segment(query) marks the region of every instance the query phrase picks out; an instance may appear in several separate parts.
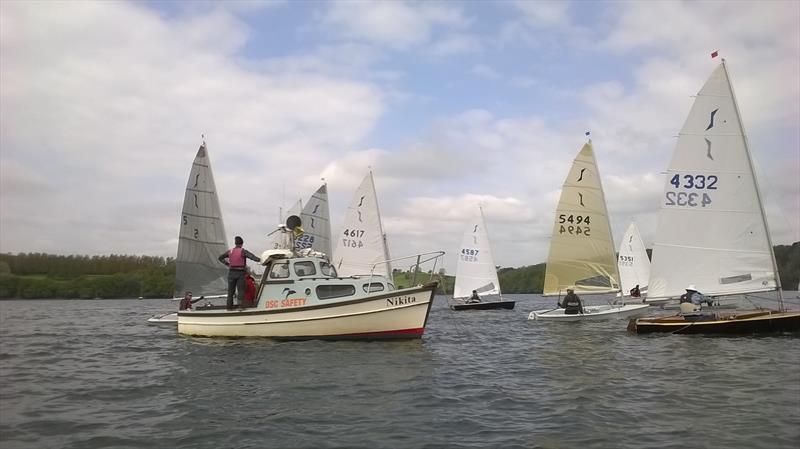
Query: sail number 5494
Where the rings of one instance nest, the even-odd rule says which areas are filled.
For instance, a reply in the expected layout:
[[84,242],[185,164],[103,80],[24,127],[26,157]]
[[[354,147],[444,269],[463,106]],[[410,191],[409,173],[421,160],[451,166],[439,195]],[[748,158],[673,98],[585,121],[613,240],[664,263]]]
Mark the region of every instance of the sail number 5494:
[[569,214],[561,214],[558,216],[559,228],[559,234],[581,235],[590,236],[590,232],[591,230],[589,226],[581,226],[590,224],[590,216],[586,216]]

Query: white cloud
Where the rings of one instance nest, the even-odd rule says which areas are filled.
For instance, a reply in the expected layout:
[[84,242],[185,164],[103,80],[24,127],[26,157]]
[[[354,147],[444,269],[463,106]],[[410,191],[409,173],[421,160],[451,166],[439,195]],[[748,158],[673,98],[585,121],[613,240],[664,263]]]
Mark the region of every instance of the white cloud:
[[[169,241],[175,233],[185,177],[203,132],[207,138],[228,228],[236,233],[258,235],[266,231],[258,216],[271,214],[279,205],[276,185],[294,181],[293,169],[305,173],[321,172],[328,160],[335,159],[337,151],[360,141],[383,112],[383,95],[371,84],[311,73],[269,74],[238,65],[236,54],[252,31],[242,22],[222,8],[203,15],[166,19],[135,4],[90,2],[37,4],[2,2],[1,98],[2,102],[2,225],[1,250],[31,250],[86,253],[121,252],[175,253]],[[25,172],[35,172],[37,189],[52,192],[37,202],[13,189]]]
[[[480,47],[476,39],[462,32],[452,33],[467,28],[471,21],[464,16],[460,8],[447,3],[436,4],[399,1],[362,3],[358,2],[336,1],[331,3],[323,19],[323,24],[334,33],[344,38],[361,40],[394,49],[404,50],[430,43],[433,39],[432,53],[438,55],[448,55],[476,49]],[[434,37],[441,30],[451,32],[440,40]]]

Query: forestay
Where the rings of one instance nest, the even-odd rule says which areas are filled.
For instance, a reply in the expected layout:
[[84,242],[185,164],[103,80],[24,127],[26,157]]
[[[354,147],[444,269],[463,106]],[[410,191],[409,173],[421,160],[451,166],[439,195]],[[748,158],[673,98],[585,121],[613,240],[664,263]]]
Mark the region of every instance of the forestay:
[[190,290],[195,297],[224,294],[227,287],[227,268],[218,261],[218,257],[228,249],[223,221],[209,156],[204,142],[200,147],[193,162],[186,188],[182,211],[176,262],[176,279],[174,297],[183,297],[185,291]]
[[638,285],[643,294],[648,288],[648,284],[650,276],[650,262],[643,242],[635,222],[631,222],[623,238],[619,248],[618,265],[622,295],[624,296],[629,295],[630,290]]
[[774,290],[778,285],[765,221],[745,135],[724,61],[712,74],[698,94],[681,131],[667,173],[657,226],[648,299],[680,297],[688,283],[694,284],[701,293],[715,296]]
[[573,286],[576,293],[598,294],[619,291],[615,250],[611,233],[604,195],[591,142],[585,144],[576,158],[563,185],[557,209],[545,274],[544,295],[564,294],[567,288]]
[[482,210],[474,219],[470,221],[463,235],[461,246],[459,250],[455,283],[453,295],[454,298],[465,298],[471,296],[472,291],[476,290],[480,295],[501,295],[500,286],[488,236]]
[[388,262],[390,258],[383,231],[373,179],[371,170],[359,186],[347,211],[341,232],[338,237],[334,258],[334,263],[340,276],[346,276],[370,274],[382,275],[391,278],[391,268]]

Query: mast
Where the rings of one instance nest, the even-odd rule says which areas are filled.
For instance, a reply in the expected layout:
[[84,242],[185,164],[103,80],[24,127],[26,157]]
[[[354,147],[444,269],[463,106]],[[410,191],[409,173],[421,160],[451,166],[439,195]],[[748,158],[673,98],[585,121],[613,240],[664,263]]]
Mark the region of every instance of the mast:
[[738,122],[742,133],[747,160],[752,174],[762,220],[764,225],[776,282],[776,287],[780,303],[780,310],[785,311],[783,299],[781,282],[770,231],[756,174],[746,132],[742,122],[741,114],[738,106],[730,76],[727,69],[726,60],[722,57],[722,65],[724,70],[736,113]]
[[369,167],[369,173],[373,196],[375,199],[375,204],[379,227],[383,244],[384,256],[387,262],[385,263],[388,273],[389,279],[393,281],[393,273],[391,265],[389,261],[390,257],[388,246],[387,237],[382,224],[381,216],[375,188],[374,181],[373,173],[371,167]]
[[[609,230],[610,247],[612,248],[612,253],[616,248],[613,238],[613,232],[611,227],[610,218],[604,193],[602,181],[594,150],[592,150],[592,158],[597,174],[601,197],[606,210],[606,219]],[[616,276],[616,280],[618,284],[618,290],[614,291],[615,294],[619,290],[622,294],[621,298],[624,300],[624,295],[621,288],[621,281],[619,271],[618,262],[613,265]],[[591,145],[591,138],[589,138],[587,142]],[[612,281],[612,288],[613,286],[613,278]]]
[[[482,205],[479,204],[480,217],[481,221],[481,225],[486,236],[487,247],[491,253],[491,243],[489,239],[489,235],[485,219],[482,208]],[[491,258],[492,265],[492,269],[495,270],[495,277],[497,277],[497,287],[499,300],[502,301],[502,290],[499,282],[499,278],[496,274],[496,269],[494,259],[494,257]]]

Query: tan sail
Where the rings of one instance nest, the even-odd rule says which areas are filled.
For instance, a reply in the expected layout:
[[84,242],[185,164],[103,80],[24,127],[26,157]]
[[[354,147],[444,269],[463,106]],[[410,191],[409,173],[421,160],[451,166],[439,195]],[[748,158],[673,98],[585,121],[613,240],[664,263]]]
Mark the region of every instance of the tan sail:
[[619,291],[617,263],[604,195],[592,145],[590,140],[583,147],[575,159],[562,188],[561,195],[557,208],[545,275],[544,295],[563,295],[568,287],[574,288],[577,294],[598,294]]

